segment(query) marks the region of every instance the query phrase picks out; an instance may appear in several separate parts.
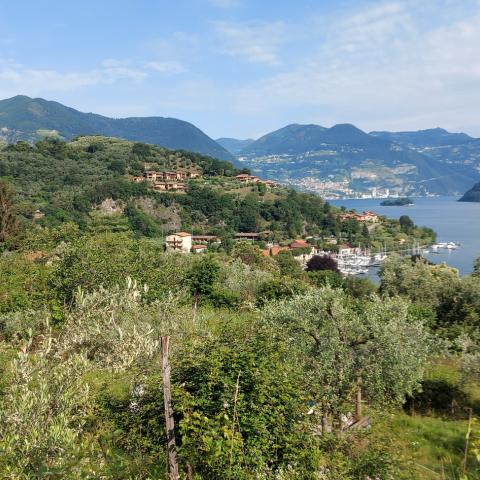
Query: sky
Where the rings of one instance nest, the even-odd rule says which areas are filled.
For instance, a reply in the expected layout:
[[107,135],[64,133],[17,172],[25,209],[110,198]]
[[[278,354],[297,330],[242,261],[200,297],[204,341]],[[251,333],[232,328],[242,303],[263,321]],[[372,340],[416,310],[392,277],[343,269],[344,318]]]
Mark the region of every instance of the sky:
[[288,0],[84,0],[77,2],[62,0],[0,0],[0,99],[20,94],[55,100],[79,110],[116,117],[137,116],[168,116],[192,122],[212,137],[255,138],[291,123],[314,123],[328,127],[338,123],[352,123],[364,130],[415,130],[440,126],[451,131],[463,131],[480,138],[480,0]]

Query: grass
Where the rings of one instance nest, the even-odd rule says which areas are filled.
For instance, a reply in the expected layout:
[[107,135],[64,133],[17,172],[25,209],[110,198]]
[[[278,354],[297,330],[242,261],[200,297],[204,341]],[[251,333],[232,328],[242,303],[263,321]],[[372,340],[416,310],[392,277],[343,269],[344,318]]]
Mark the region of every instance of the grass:
[[[465,445],[465,436],[467,429],[467,420],[447,420],[439,418],[420,416],[410,416],[404,413],[398,413],[382,420],[373,428],[379,432],[379,440],[388,443],[393,453],[399,456],[406,468],[411,467],[416,474],[416,480],[433,480],[437,479],[454,480],[461,479],[462,463]],[[475,459],[470,454],[467,468],[468,480],[480,480],[479,466]]]
[[[438,411],[432,410],[427,415],[409,414],[402,412],[377,417],[377,421],[373,427],[373,432],[379,441],[387,444],[391,452],[399,456],[406,469],[412,469],[415,473],[415,479],[422,480],[480,480],[480,465],[471,453],[468,456],[466,476],[462,477],[462,469],[468,425],[468,408],[473,408],[474,414],[478,415],[480,403],[480,383],[476,382],[465,385],[461,384],[460,361],[454,358],[440,358],[432,361],[427,370],[424,380],[443,382],[446,388],[454,388],[465,394],[465,404],[459,405],[454,417],[449,414],[449,409]],[[473,434],[480,435],[478,431]]]

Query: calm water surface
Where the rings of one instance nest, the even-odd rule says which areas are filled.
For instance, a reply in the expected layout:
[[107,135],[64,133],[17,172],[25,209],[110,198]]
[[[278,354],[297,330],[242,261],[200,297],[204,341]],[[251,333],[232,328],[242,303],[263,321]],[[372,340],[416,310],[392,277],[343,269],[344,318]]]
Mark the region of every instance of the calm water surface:
[[353,208],[360,212],[364,210],[371,210],[391,218],[398,218],[402,215],[409,215],[418,226],[427,226],[435,230],[438,236],[437,241],[442,242],[452,241],[462,244],[456,251],[444,251],[440,254],[429,254],[425,256],[434,263],[444,262],[460,270],[461,275],[465,275],[472,272],[474,260],[480,256],[480,203],[469,203],[457,202],[457,198],[449,197],[438,197],[434,198],[416,198],[414,206],[395,207],[380,206],[382,199],[358,199],[329,201],[334,205],[339,206],[343,205],[349,209]]

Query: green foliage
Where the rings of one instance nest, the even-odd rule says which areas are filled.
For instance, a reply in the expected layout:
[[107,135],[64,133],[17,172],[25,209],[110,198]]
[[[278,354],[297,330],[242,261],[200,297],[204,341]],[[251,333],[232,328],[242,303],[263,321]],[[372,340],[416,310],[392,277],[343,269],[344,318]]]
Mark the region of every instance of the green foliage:
[[381,280],[380,288],[383,293],[391,296],[400,295],[406,296],[413,302],[436,313],[436,320],[429,323],[439,333],[449,338],[454,338],[464,333],[476,334],[480,328],[480,279],[474,275],[460,278],[456,270],[445,265],[430,265],[424,261],[413,261],[392,255],[383,264],[380,272]]
[[327,287],[292,299],[273,303],[266,308],[264,316],[267,323],[278,328],[279,335],[284,335],[292,340],[292,354],[305,370],[309,392],[318,403],[324,413],[337,413],[348,404],[349,397],[359,377],[363,378],[363,388],[371,402],[385,402],[402,403],[405,394],[413,392],[418,386],[427,352],[427,336],[422,325],[409,315],[407,302],[399,300],[353,302],[345,292]]
[[290,251],[284,251],[286,252],[281,252],[274,258],[279,268],[281,275],[297,278],[301,276],[303,271],[301,266],[299,262],[295,259]]
[[70,303],[73,299],[75,292],[80,288],[85,291],[90,292],[96,289],[100,286],[109,287],[117,285],[123,285],[127,277],[135,278],[140,284],[149,286],[144,296],[148,300],[155,300],[169,294],[180,294],[183,290],[182,282],[185,278],[187,260],[184,255],[174,254],[164,254],[163,245],[159,245],[146,241],[138,241],[127,234],[118,234],[106,233],[79,239],[68,246],[61,259],[55,266],[50,283],[60,299]]
[[296,295],[304,293],[307,289],[307,286],[297,280],[286,277],[271,280],[260,285],[257,292],[257,301],[260,306],[270,301],[288,298],[290,298]]
[[0,313],[24,310],[36,310],[41,308],[52,298],[53,294],[50,290],[48,284],[50,270],[41,264],[28,259],[22,254],[13,254],[0,256],[0,276],[1,280],[0,301]]
[[190,270],[187,273],[186,278],[191,294],[196,297],[207,296],[212,293],[214,284],[218,277],[220,269],[218,264],[213,257],[206,255],[201,258],[201,259],[194,263]]
[[17,221],[15,213],[13,209],[13,202],[15,193],[11,185],[0,179],[0,245],[16,232],[17,226]]
[[131,228],[135,233],[148,237],[155,237],[160,235],[160,229],[157,223],[148,215],[134,206],[133,204],[128,204],[124,211],[125,216],[127,217]]

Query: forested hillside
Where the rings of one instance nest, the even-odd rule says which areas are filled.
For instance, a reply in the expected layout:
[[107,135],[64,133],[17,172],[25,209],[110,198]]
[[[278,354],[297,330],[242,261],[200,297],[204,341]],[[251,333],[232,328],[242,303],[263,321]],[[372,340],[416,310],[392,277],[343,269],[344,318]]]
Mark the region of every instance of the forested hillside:
[[195,126],[187,122],[175,118],[153,117],[111,118],[92,113],[84,113],[56,102],[19,95],[15,97],[0,101],[0,138],[10,141],[25,140],[32,142],[37,141],[46,136],[55,136],[68,140],[79,135],[100,135],[120,137],[134,141],[146,142],[174,149],[184,149],[229,160],[233,159],[231,154]]
[[[271,239],[280,241],[308,235],[321,239],[333,237],[366,246],[371,245],[381,248],[397,246],[406,241],[427,244],[433,240],[435,234],[426,228],[403,228],[399,222],[385,220],[368,230],[354,219],[344,219],[341,211],[332,207],[316,195],[301,193],[278,186],[268,190],[264,184],[242,185],[234,176],[242,172],[227,162],[183,151],[171,151],[156,146],[103,137],[80,137],[68,143],[52,139],[45,139],[33,146],[25,142],[4,146],[0,153],[0,175],[12,185],[16,192],[15,208],[20,222],[26,225],[33,220],[39,226],[54,227],[66,222],[75,222],[83,231],[100,222],[125,224],[138,234],[159,238],[171,232],[182,230],[198,233],[218,235],[225,239],[224,246],[235,232],[268,232]],[[202,175],[187,182],[187,192],[159,192],[152,189],[147,182],[136,183],[131,180],[149,170],[186,170],[194,168]]]

